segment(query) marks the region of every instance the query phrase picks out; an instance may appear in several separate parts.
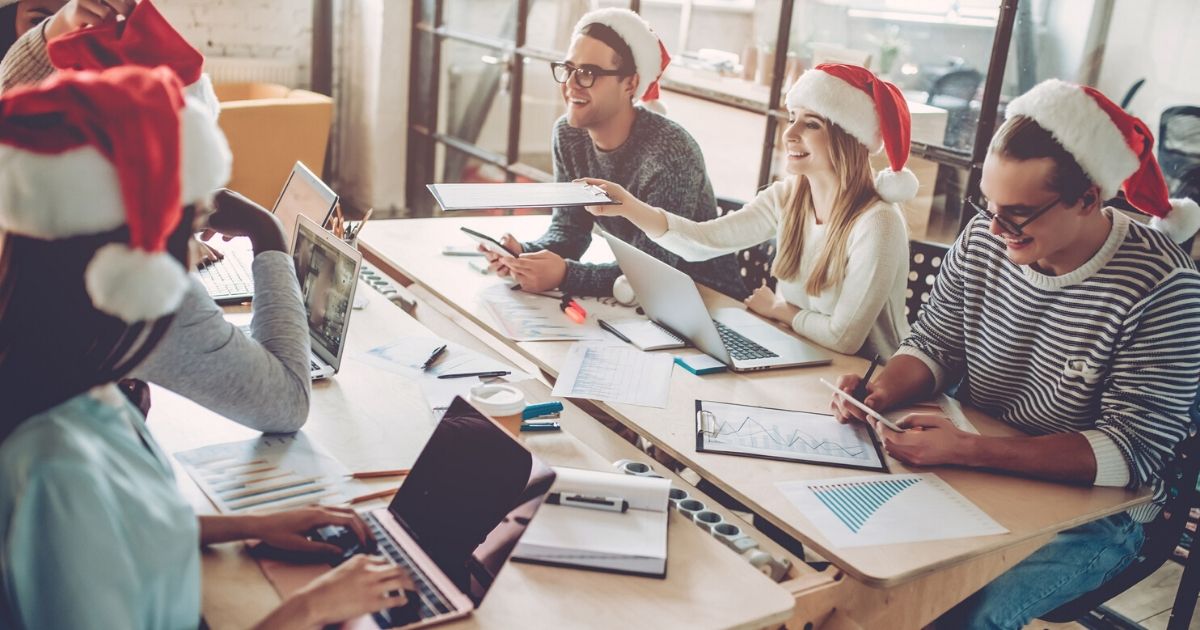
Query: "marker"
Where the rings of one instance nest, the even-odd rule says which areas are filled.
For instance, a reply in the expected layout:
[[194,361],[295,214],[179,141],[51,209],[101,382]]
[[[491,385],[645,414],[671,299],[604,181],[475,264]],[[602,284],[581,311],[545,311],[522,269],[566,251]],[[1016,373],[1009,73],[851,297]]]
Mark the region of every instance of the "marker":
[[550,420],[543,420],[541,421],[530,421],[522,422],[519,429],[522,432],[549,431],[556,431],[562,429],[558,422]]
[[509,371],[500,370],[502,371],[492,371],[448,374],[441,374],[436,378],[443,379],[462,378],[471,377],[490,378],[510,375]]
[[560,302],[560,308],[567,317],[578,324],[584,324],[586,320],[587,314],[586,310],[574,299],[570,296],[564,294]]
[[628,501],[618,497],[590,496],[574,493],[553,492],[547,495],[546,503],[550,504],[618,512],[624,512],[628,510],[629,505]]

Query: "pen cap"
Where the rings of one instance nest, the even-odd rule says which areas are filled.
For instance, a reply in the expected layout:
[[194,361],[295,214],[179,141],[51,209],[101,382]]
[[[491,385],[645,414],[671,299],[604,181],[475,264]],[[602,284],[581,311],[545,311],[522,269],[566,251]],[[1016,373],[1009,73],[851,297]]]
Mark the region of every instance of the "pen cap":
[[516,436],[519,431],[519,427],[526,404],[526,399],[523,391],[511,385],[497,384],[482,384],[471,388],[470,393],[470,402],[479,410],[498,422]]

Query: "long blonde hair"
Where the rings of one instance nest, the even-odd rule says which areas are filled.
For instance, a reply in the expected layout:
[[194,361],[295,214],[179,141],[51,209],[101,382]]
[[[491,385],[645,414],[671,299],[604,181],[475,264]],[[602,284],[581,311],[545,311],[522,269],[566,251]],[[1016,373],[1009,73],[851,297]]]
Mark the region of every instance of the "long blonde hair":
[[[830,160],[838,182],[838,189],[827,226],[827,235],[811,274],[806,280],[805,289],[809,295],[816,295],[844,281],[849,235],[855,220],[860,214],[880,199],[875,189],[868,149],[862,143],[835,124],[822,118],[829,135]],[[809,216],[816,216],[807,176],[797,175],[798,181],[778,237],[778,253],[772,269],[773,275],[784,280],[794,280],[798,276],[803,253],[804,229]]]

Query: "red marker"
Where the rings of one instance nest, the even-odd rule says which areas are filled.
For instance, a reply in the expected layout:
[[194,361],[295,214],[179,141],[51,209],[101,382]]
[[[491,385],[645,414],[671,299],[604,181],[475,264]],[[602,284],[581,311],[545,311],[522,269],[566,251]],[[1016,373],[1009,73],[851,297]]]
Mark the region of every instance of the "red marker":
[[584,324],[587,316],[586,310],[575,300],[568,295],[564,295],[560,303],[560,308],[568,318],[578,324]]

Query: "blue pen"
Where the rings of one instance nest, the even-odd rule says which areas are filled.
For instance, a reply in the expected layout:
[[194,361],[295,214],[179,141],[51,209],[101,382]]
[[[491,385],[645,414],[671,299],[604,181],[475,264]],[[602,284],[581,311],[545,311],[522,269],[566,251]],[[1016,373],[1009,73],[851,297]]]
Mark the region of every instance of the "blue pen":
[[550,402],[538,403],[526,406],[521,417],[526,420],[561,412],[564,408],[562,403],[558,401],[548,401]]

